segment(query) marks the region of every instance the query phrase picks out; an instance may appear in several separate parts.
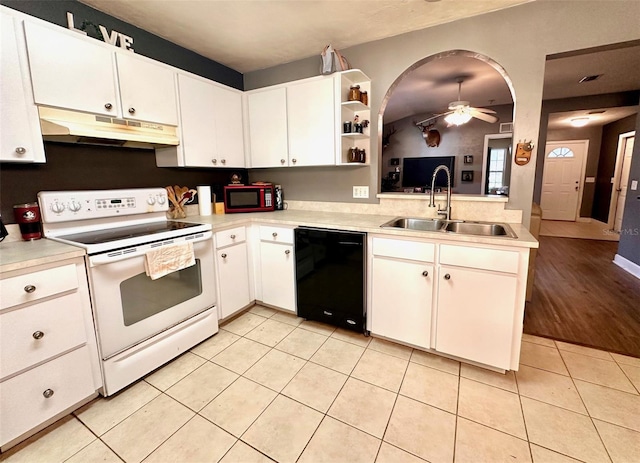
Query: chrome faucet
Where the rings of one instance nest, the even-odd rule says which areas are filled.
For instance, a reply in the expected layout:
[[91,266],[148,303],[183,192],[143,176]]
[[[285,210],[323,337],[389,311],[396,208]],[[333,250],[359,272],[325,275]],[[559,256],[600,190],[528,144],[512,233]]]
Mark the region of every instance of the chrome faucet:
[[436,207],[434,200],[435,179],[439,171],[444,170],[447,176],[447,204],[446,209],[438,209],[437,214],[446,216],[446,220],[450,220],[451,216],[451,178],[450,171],[448,167],[444,165],[439,165],[434,171],[431,184],[430,201],[428,207]]

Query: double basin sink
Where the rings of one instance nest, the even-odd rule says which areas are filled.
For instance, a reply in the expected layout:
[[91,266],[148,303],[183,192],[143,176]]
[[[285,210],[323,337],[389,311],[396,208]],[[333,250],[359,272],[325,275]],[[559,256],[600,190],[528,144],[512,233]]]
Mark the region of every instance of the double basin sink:
[[496,237],[517,238],[517,236],[507,224],[486,222],[451,220],[416,218],[399,217],[380,225],[384,228],[394,228],[434,232],[443,232],[468,235]]

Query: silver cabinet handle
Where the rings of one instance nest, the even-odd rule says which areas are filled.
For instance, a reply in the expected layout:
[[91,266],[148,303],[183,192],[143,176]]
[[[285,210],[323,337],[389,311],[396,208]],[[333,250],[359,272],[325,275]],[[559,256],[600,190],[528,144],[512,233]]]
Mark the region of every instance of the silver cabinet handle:
[[288,255],[289,255],[291,251],[289,250],[285,250],[285,254]]
[[422,274],[422,276],[427,277],[429,275],[428,271],[423,271]]
[[44,333],[41,331],[35,331],[32,335],[33,338],[37,340],[42,339],[44,337]]
[[26,153],[27,150],[23,147],[17,147],[15,150],[15,151],[18,155],[22,155]]
[[286,160],[285,162],[285,159],[281,159],[280,163],[281,161],[281,164],[285,164]]
[[128,111],[130,114],[134,114],[136,110],[134,110],[136,109],[132,107],[128,109]]
[[444,275],[444,279],[446,280],[450,280],[451,278],[450,273],[449,275],[448,273]]
[[221,163],[224,164],[226,164],[226,159],[221,159]]
[[224,253],[220,255],[222,256],[221,257],[224,259],[228,256],[226,255],[228,254]]
[[28,293],[32,293],[35,292],[36,288],[36,286],[32,285],[28,285],[24,287],[24,291]]
[[294,163],[294,165],[297,161],[298,160],[294,158],[293,160],[292,158],[292,163]]
[[43,392],[43,396],[48,399],[54,395],[54,391],[51,389],[47,389]]
[[231,240],[232,239],[235,239],[237,237],[235,236],[237,235],[234,234],[230,235]]
[[107,103],[104,105],[105,109],[110,110],[111,110],[113,106],[112,105],[111,103]]
[[217,159],[212,159],[212,162],[214,165],[217,164]]
[[277,232],[273,232],[272,235],[274,238],[277,237]]

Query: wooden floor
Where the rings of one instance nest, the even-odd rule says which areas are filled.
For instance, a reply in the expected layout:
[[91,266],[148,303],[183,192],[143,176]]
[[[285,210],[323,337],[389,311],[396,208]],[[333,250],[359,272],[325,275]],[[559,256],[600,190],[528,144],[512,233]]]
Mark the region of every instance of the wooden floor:
[[540,246],[536,260],[536,269],[532,300],[526,304],[524,327],[526,333],[589,346],[633,356],[640,357],[640,280],[615,265],[612,261],[618,246],[616,242],[540,236]]

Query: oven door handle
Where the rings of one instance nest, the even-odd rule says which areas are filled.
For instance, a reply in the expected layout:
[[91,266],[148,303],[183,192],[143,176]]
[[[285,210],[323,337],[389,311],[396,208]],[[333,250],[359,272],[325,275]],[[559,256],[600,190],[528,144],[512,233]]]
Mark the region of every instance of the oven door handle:
[[[147,251],[158,248],[156,246],[152,248],[149,244],[142,246],[111,252],[106,252],[98,255],[88,256],[89,268],[112,263],[136,257],[143,257]],[[211,240],[212,236],[212,232],[209,231],[196,234],[194,238],[182,240],[176,243],[175,240],[166,240],[169,241],[167,245],[175,244],[196,243]],[[119,254],[115,255],[113,254],[119,251]]]

